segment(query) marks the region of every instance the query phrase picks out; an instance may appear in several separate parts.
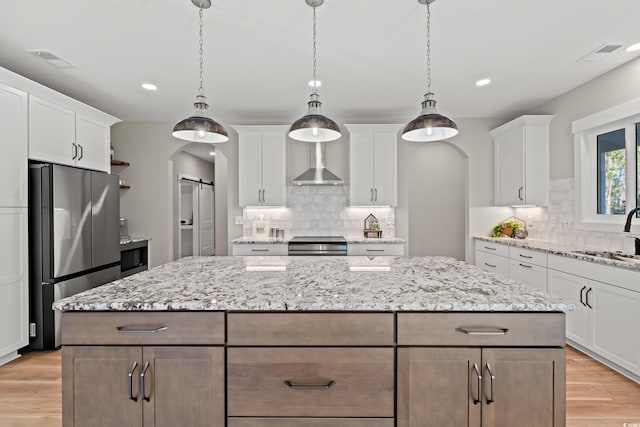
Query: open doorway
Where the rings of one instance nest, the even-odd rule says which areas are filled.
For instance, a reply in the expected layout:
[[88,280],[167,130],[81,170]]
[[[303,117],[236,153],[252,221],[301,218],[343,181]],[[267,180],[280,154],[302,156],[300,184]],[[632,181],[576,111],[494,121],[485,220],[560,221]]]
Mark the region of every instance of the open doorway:
[[193,143],[185,146],[172,156],[173,170],[174,195],[172,220],[174,232],[174,260],[187,256],[208,256],[216,254],[215,247],[215,166],[216,152],[215,147],[209,144]]

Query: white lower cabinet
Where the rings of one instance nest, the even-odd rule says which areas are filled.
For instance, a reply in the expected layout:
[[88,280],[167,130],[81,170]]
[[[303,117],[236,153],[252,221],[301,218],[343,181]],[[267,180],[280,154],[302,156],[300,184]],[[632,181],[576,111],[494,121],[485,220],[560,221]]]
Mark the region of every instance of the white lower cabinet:
[[288,244],[284,243],[277,243],[273,244],[269,243],[259,244],[245,244],[234,244],[232,250],[232,256],[288,256]]
[[640,272],[597,264],[568,258],[549,255],[549,291],[574,303],[576,310],[566,315],[567,340],[586,350],[606,364],[635,379],[640,381],[640,299]]
[[496,243],[477,240],[476,245],[475,264],[483,269],[512,279],[542,291],[547,291],[547,253]]
[[373,244],[368,243],[364,244],[347,244],[347,255],[352,256],[404,256],[404,244]]
[[17,356],[15,352],[28,344],[28,256],[27,233],[27,208],[0,208],[0,235],[3,243],[0,248],[0,365]]

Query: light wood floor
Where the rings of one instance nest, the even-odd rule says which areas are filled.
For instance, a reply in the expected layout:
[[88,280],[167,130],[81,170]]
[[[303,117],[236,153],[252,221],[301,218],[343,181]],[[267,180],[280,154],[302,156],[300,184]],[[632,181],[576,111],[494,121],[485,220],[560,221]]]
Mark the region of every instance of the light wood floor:
[[[630,426],[634,423],[640,424],[640,385],[607,368],[598,362],[572,348],[567,347],[567,427],[623,427],[625,422]],[[22,358],[0,367],[0,427],[61,427],[61,370],[60,351],[48,352],[27,353]]]

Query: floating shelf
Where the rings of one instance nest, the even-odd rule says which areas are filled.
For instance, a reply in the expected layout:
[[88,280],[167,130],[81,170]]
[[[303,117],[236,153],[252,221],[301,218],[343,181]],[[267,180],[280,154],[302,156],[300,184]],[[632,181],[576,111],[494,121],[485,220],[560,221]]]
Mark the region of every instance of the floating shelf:
[[120,185],[120,189],[130,189],[131,187],[132,186],[126,185]]
[[111,159],[111,165],[122,166],[129,166],[130,164],[130,163],[123,161],[119,160]]

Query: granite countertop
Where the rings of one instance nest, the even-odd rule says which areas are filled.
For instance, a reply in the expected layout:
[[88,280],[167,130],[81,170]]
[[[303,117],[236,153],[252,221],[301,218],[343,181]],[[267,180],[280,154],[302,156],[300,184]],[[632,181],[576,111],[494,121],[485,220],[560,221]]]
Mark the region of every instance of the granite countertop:
[[120,241],[120,245],[124,245],[134,243],[146,241],[151,240],[149,237],[130,237],[128,238],[121,238]]
[[474,239],[479,240],[540,251],[545,253],[567,257],[611,266],[640,271],[640,262],[623,261],[614,259],[587,255],[574,252],[578,250],[589,250],[598,251],[598,249],[579,247],[569,245],[559,244],[541,240],[531,239],[497,238],[481,236],[474,236]]
[[[406,240],[395,237],[372,238],[356,237],[350,237],[348,236],[344,238],[348,244],[402,244],[406,243]],[[281,244],[288,243],[289,239],[281,239],[270,238],[266,239],[262,238],[245,237],[242,237],[231,240],[232,244]]]
[[539,291],[507,278],[502,278],[467,263],[446,257],[305,257],[187,257],[55,302],[52,307],[56,310],[87,311],[124,311],[217,310],[304,311],[481,311],[532,312],[569,311],[575,308],[572,304],[548,293]]

